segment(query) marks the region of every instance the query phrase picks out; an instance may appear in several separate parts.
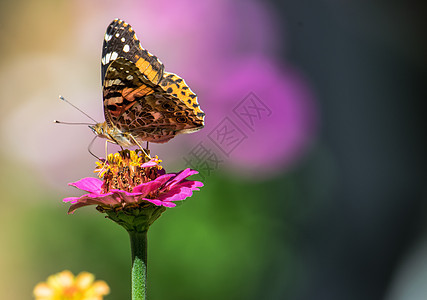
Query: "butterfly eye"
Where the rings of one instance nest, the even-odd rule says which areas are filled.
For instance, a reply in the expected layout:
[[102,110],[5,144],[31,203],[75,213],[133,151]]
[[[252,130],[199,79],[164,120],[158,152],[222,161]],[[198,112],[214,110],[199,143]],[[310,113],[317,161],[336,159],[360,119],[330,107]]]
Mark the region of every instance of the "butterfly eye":
[[175,119],[177,120],[176,121],[179,123],[185,123],[187,119],[184,117],[179,117]]

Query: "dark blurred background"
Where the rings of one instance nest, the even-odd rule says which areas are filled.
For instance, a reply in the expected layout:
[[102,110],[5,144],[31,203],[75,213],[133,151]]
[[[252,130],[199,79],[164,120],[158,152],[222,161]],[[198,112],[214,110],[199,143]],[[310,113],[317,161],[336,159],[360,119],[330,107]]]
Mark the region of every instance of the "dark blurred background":
[[[296,251],[305,271],[296,284],[295,293],[288,296],[293,299],[425,299],[427,294],[424,285],[427,278],[425,246],[426,188],[426,119],[424,115],[426,108],[426,39],[422,37],[426,25],[426,6],[404,1],[282,1],[275,3],[286,19],[289,47],[285,56],[307,72],[317,92],[322,122],[316,146],[296,173],[301,190],[298,209],[305,216],[294,219],[299,232],[295,236]],[[271,299],[280,299],[282,291],[272,294]]]
[[[2,37],[0,45],[1,186],[0,233],[0,299],[29,299],[35,284],[64,269],[74,272],[89,271],[110,285],[111,293],[106,299],[130,299],[130,249],[126,232],[90,207],[66,216],[67,206],[60,202],[62,198],[80,194],[66,184],[91,175],[95,162],[86,150],[93,134],[85,127],[53,125],[51,120],[86,121],[84,117],[56,98],[60,93],[100,121],[102,117],[99,62],[103,35],[109,22],[116,17],[123,18],[133,26],[144,47],[159,57],[169,71],[179,73],[196,93],[206,114],[206,128],[196,134],[181,136],[164,145],[153,145],[152,153],[158,154],[169,172],[186,167],[195,147],[202,145],[218,160],[210,160],[211,170],[198,165],[205,187],[182,205],[166,212],[152,227],[149,234],[149,299],[378,299],[397,300],[427,299],[426,154],[426,72],[427,66],[426,5],[414,2],[382,1],[259,1],[193,0],[165,1],[26,1],[0,2]],[[216,133],[226,119],[242,135],[236,147],[221,148],[215,142]],[[248,125],[236,109],[253,100],[266,110]],[[99,141],[94,150],[102,154],[104,145]]]

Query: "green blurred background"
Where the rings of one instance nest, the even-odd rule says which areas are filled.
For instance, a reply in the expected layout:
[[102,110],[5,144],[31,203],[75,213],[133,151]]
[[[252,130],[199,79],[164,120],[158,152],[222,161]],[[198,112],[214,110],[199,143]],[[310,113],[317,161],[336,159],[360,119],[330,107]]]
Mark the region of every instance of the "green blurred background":
[[[75,273],[88,271],[110,284],[111,294],[105,299],[130,299],[130,248],[126,232],[92,208],[85,208],[69,216],[61,198],[81,195],[66,184],[92,174],[94,161],[86,149],[93,135],[86,127],[54,125],[51,120],[86,121],[84,117],[56,98],[61,94],[96,118],[102,120],[100,77],[100,57],[103,34],[111,19],[120,17],[132,24],[144,46],[162,60],[167,70],[180,74],[195,91],[206,114],[207,128],[190,136],[180,136],[166,145],[153,145],[152,153],[159,154],[169,172],[186,167],[185,158],[201,140],[223,160],[219,167],[203,177],[205,187],[182,205],[166,211],[149,231],[149,299],[425,299],[427,294],[426,175],[425,112],[426,88],[426,8],[405,2],[359,1],[191,1],[121,1],[0,1],[1,42],[0,47],[1,180],[0,239],[0,299],[31,299],[32,288],[49,275],[67,269]],[[237,123],[248,137],[228,158],[207,137],[225,116],[233,116],[233,107],[253,91],[272,112],[271,117],[259,120],[253,130]],[[104,144],[98,140],[93,150],[102,156]]]

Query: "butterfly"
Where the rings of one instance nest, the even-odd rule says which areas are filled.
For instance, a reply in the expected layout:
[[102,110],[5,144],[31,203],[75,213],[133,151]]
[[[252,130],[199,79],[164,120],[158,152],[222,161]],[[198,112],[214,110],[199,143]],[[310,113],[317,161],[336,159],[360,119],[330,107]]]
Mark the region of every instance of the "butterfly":
[[96,124],[90,127],[97,136],[104,138],[125,148],[134,145],[140,146],[143,141],[158,143],[164,143],[170,140],[178,134],[195,132],[203,128],[205,115],[197,101],[197,96],[188,86],[182,78],[175,74],[166,72],[163,65],[158,58],[143,48],[134,31],[130,25],[122,20],[116,18],[108,27],[105,34],[103,43],[101,65],[101,75],[103,90],[103,102],[105,122]]

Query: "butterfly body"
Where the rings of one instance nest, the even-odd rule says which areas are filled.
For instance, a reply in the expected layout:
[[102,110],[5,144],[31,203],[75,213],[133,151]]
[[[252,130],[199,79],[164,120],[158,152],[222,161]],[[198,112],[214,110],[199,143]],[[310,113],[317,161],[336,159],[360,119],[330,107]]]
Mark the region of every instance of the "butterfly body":
[[[92,126],[89,126],[92,130],[98,137],[107,139],[108,141],[119,145],[122,147],[128,147],[136,144],[135,143],[135,142],[130,135],[124,132],[122,132],[115,127],[110,126],[105,122],[102,123],[98,123]],[[138,143],[143,142],[137,140]]]
[[168,141],[178,134],[183,133],[189,133],[199,130],[204,127],[204,114],[197,101],[197,96],[187,85],[184,80],[175,74],[166,72],[163,65],[157,58],[142,47],[130,25],[116,18],[108,27],[104,39],[101,63],[101,71],[103,86],[103,98],[105,122],[97,124],[91,127],[95,134],[123,147],[134,145],[140,145],[144,141],[159,143],[163,143]]

